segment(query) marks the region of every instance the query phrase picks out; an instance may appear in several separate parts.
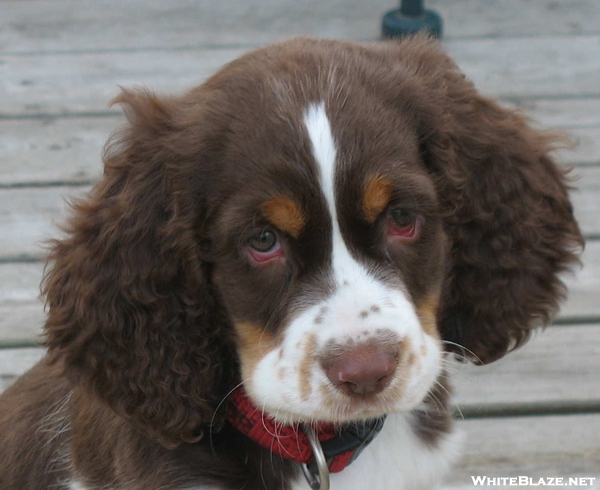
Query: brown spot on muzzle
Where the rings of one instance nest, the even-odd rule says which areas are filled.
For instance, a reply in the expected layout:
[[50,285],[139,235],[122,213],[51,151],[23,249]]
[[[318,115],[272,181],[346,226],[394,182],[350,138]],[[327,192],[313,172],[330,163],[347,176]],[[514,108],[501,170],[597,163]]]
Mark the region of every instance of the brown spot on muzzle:
[[376,175],[371,177],[366,187],[363,202],[363,210],[365,218],[369,223],[373,223],[381,213],[387,206],[391,198],[393,188],[393,184],[388,180],[380,175]]
[[265,217],[274,226],[296,238],[299,236],[305,225],[305,219],[299,205],[293,199],[283,196],[277,196],[266,202],[261,205],[261,209]]
[[316,361],[317,337],[314,333],[308,335],[305,344],[305,349],[303,357],[299,367],[299,385],[301,398],[305,400],[311,395],[312,391],[311,379],[313,367]]
[[419,362],[419,358],[415,353],[413,345],[409,337],[404,337],[399,341],[398,346],[399,352],[400,354],[394,382],[385,393],[385,394],[388,399],[397,400],[401,398],[404,394],[407,383],[411,376],[413,371],[417,366]]

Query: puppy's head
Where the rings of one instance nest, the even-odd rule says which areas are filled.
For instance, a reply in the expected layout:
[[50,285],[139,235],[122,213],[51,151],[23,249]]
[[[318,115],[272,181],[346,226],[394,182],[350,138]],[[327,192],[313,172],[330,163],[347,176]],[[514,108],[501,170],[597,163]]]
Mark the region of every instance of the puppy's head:
[[64,362],[69,374],[123,415],[168,443],[194,439],[198,428],[218,418],[213,409],[236,383],[242,383],[255,403],[282,422],[358,420],[414,408],[432,388],[440,374],[443,351],[458,348],[478,362],[491,362],[524,341],[532,327],[550,319],[562,294],[558,275],[574,258],[572,248],[580,239],[560,170],[549,160],[550,139],[528,128],[523,118],[478,95],[446,56],[429,39],[417,38],[401,42],[368,46],[300,39],[258,50],[230,64],[203,85],[179,98],[160,99],[143,92],[124,92],[118,101],[126,105],[131,126],[108,148],[105,177],[87,201],[77,205],[70,238],[57,243],[52,258],[56,262],[46,281],[49,310],[47,333],[51,356]]

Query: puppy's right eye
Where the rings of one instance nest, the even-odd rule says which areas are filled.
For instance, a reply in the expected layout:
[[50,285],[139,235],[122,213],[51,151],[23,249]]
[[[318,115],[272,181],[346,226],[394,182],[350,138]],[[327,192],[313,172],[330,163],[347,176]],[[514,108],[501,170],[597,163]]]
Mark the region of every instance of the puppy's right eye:
[[283,256],[283,252],[280,241],[274,231],[266,229],[261,232],[251,237],[248,241],[250,257],[257,263],[263,263]]
[[388,237],[400,240],[408,243],[416,241],[420,234],[422,223],[421,217],[412,209],[398,207],[400,208],[394,208],[389,211],[388,224]]

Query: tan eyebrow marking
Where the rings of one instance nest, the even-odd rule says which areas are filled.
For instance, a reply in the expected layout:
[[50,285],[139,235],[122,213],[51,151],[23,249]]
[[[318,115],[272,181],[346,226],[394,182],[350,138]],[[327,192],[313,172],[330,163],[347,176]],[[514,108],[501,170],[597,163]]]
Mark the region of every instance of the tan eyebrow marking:
[[260,207],[268,221],[273,225],[279,229],[288,233],[296,239],[305,226],[306,222],[300,206],[293,199],[283,196],[277,196],[265,202]]
[[363,202],[363,210],[365,218],[369,223],[373,223],[381,213],[387,206],[391,198],[393,187],[394,187],[391,181],[380,175],[376,175],[371,177],[366,187]]
[[424,332],[435,338],[439,338],[439,335],[437,323],[437,313],[440,296],[439,292],[436,291],[429,294],[416,306],[417,314],[421,325]]

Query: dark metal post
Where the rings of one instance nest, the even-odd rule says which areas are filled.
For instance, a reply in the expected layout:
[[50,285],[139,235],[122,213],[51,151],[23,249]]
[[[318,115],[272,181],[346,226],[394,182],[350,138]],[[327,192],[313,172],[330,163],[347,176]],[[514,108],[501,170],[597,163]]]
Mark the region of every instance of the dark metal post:
[[423,4],[423,0],[405,0],[401,2],[400,10],[402,14],[408,17],[418,17],[422,15],[424,10]]
[[397,38],[413,34],[419,31],[427,31],[435,37],[442,38],[443,22],[441,16],[434,11],[425,9],[423,0],[402,0],[400,8],[388,12],[384,15],[382,23],[382,35],[386,38]]

